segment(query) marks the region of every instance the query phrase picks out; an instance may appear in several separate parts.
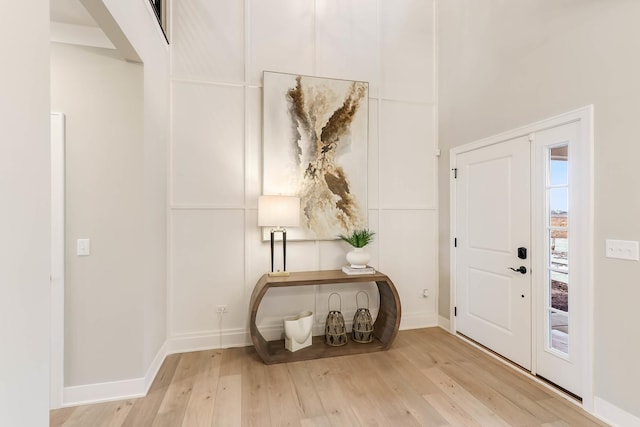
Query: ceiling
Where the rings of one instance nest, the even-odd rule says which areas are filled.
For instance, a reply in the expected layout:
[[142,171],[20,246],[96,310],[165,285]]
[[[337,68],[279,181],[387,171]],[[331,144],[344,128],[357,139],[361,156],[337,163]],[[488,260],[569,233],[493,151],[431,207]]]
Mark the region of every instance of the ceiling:
[[80,0],[50,0],[50,21],[76,25],[98,27],[97,23],[93,19],[86,9],[81,3]]

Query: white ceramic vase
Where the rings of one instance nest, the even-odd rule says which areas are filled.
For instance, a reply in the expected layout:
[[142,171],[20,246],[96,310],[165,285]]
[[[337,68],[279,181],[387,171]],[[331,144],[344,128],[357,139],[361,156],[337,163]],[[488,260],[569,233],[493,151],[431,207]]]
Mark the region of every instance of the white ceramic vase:
[[348,261],[352,268],[366,268],[372,256],[362,248],[355,248],[346,254],[347,263]]
[[313,314],[311,311],[306,311],[294,316],[286,317],[284,320],[285,342],[285,348],[290,351],[293,352],[309,346],[312,344],[312,336]]

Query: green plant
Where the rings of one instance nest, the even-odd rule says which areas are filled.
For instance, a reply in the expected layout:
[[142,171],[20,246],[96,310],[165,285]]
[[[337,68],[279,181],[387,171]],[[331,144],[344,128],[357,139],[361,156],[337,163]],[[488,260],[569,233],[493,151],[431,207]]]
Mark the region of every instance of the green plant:
[[338,237],[352,246],[356,248],[362,248],[373,241],[374,232],[367,229],[362,229],[360,230],[356,230],[350,235],[339,235]]

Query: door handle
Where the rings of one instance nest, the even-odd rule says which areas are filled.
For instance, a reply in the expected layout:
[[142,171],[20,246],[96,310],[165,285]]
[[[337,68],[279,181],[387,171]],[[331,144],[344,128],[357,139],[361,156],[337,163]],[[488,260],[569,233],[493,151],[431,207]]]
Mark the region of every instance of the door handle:
[[524,275],[525,274],[527,273],[527,268],[524,266],[520,266],[520,267],[516,269],[516,268],[509,267],[509,269],[515,271],[515,272],[519,272]]

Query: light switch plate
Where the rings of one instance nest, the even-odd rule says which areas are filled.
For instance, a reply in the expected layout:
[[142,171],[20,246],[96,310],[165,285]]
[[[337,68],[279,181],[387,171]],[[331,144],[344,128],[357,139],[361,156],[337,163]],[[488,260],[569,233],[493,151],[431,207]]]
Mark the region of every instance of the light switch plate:
[[77,255],[80,256],[89,256],[90,254],[90,239],[78,239],[77,242]]
[[639,252],[640,254],[639,246],[640,246],[638,241],[613,240],[607,239],[606,242],[605,254],[607,258],[612,258],[628,260],[639,261],[640,259]]

